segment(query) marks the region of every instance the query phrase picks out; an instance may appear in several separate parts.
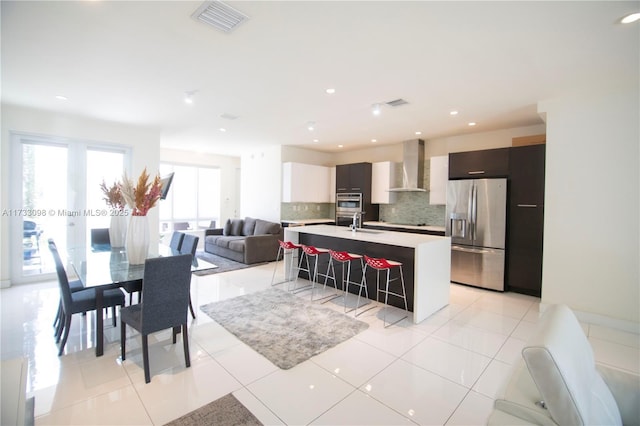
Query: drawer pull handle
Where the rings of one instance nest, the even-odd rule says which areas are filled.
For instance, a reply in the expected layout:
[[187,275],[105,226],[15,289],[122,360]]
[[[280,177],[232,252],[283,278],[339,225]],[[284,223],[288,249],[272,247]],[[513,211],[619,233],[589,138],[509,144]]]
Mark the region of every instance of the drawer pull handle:
[[535,204],[517,204],[517,207],[530,208],[537,208],[537,205]]
[[486,172],[483,170],[479,170],[477,171],[469,171],[468,174],[471,175],[483,174]]

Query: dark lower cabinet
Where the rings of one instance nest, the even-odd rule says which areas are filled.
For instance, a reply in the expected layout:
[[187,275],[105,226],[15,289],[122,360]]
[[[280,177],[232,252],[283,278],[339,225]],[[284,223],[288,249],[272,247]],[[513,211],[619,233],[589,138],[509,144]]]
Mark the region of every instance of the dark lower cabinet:
[[[299,243],[309,245],[360,254],[365,254],[371,257],[392,259],[403,263],[403,271],[407,300],[408,310],[413,313],[414,301],[414,272],[415,250],[411,248],[349,239],[345,239],[311,234],[299,233]],[[384,303],[384,295],[381,293],[378,300],[377,287],[378,272],[371,268],[367,268],[366,273],[367,288],[369,299]],[[318,264],[318,273],[322,274],[318,279],[320,285],[324,285],[324,275],[327,271],[329,255],[322,255]],[[362,270],[358,265],[354,261],[351,272],[351,282],[361,282],[362,276]],[[404,300],[395,296],[388,296],[388,304],[404,310]],[[401,285],[399,280],[395,280],[390,284],[389,291],[397,293],[401,293]],[[380,272],[380,286],[384,285],[386,278],[386,273]],[[359,286],[350,286],[348,292],[358,294]],[[308,274],[300,270],[299,277],[309,279]],[[335,273],[340,277],[341,272],[341,266],[337,264]],[[314,264],[312,260],[309,267],[313,270]],[[327,285],[333,285],[333,281],[329,280]],[[397,275],[392,271],[392,278]],[[306,269],[306,263],[302,266]],[[362,297],[365,294],[363,290]]]
[[532,206],[512,205],[509,210],[509,221],[507,263],[507,281],[509,290],[534,296],[541,297],[543,241],[543,227],[544,213],[543,205]]

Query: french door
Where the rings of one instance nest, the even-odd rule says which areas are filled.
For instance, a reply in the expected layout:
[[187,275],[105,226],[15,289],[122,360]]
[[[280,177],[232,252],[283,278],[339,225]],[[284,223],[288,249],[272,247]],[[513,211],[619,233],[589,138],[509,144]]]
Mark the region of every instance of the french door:
[[11,206],[2,213],[10,216],[11,230],[11,278],[14,283],[36,281],[54,277],[55,267],[47,246],[48,239],[53,238],[61,253],[69,247],[88,245],[91,228],[108,228],[110,219],[108,206],[104,202],[100,184],[104,180],[108,187],[120,178],[129,162],[130,150],[125,147],[97,144],[51,137],[12,134]]

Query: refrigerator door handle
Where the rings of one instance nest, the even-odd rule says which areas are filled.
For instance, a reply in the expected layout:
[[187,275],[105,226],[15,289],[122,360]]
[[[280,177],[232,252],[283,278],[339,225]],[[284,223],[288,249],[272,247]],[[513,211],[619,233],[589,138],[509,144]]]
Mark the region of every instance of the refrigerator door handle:
[[467,210],[468,208],[467,217],[468,219],[467,224],[469,236],[469,239],[474,240],[473,229],[474,222],[473,205],[473,192],[475,185],[472,181],[468,194],[468,199]]
[[475,181],[472,187],[471,216],[471,222],[470,224],[471,228],[471,232],[470,232],[472,240],[476,240],[477,222],[477,187]]
[[464,247],[456,245],[452,245],[451,248],[454,251],[476,254],[483,254],[488,253],[492,250],[489,249],[483,248],[478,248]]

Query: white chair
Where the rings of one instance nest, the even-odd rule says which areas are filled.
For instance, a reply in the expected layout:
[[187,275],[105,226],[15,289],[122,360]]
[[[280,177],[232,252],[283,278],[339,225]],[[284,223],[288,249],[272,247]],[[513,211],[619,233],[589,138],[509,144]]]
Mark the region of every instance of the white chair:
[[566,305],[552,305],[545,311],[534,337],[528,341],[522,351],[523,358],[515,367],[512,375],[494,402],[494,410],[488,420],[489,425],[537,424],[544,425],[640,425],[640,376],[601,365],[596,365],[592,349],[578,321],[572,311]]

